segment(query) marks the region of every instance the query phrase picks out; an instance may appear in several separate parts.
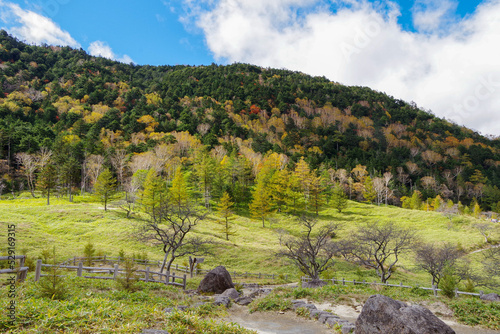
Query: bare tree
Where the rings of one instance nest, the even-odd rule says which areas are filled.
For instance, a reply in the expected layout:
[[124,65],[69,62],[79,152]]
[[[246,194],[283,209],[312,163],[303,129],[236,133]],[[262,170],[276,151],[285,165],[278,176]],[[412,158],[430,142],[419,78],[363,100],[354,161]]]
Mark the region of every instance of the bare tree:
[[123,187],[125,171],[126,171],[128,156],[125,150],[123,149],[117,149],[113,155],[111,157],[111,163],[115,170],[117,174],[117,178],[119,183],[119,187],[121,188]]
[[340,250],[341,254],[349,261],[354,262],[367,267],[375,269],[382,283],[386,283],[391,276],[399,259],[400,255],[411,250],[416,240],[416,235],[414,230],[400,227],[391,222],[383,224],[376,222],[369,223],[361,227],[342,243]]
[[483,259],[482,261],[483,267],[486,273],[490,278],[493,277],[500,277],[500,246],[495,246],[497,247],[492,247],[484,251],[483,255]]
[[449,243],[439,245],[428,243],[421,243],[416,249],[416,259],[418,266],[432,276],[432,285],[438,285],[443,273],[444,268],[447,266],[453,266],[458,258],[462,257],[462,252],[459,251],[456,246]]
[[280,242],[282,249],[276,253],[277,256],[287,258],[293,261],[300,271],[310,276],[315,281],[319,280],[319,275],[330,267],[334,265],[333,258],[338,251],[336,244],[332,241],[332,237],[334,237],[337,226],[333,224],[326,225],[319,228],[317,232],[314,229],[318,222],[316,219],[305,216],[299,217],[299,223],[303,229],[303,231],[300,237],[294,237],[290,235],[280,235]]
[[[100,155],[91,155],[87,157],[86,157],[84,162],[85,168],[82,169],[82,171],[85,171],[85,175],[82,178],[82,183],[84,179],[85,180],[90,179],[90,183],[93,185],[96,181],[98,177],[102,172],[104,168],[103,166],[104,164],[104,157]],[[82,185],[83,189],[84,185]]]
[[171,203],[166,200],[162,200],[160,204],[153,209],[154,212],[148,212],[149,220],[140,228],[140,239],[147,241],[151,241],[162,246],[165,256],[160,271],[161,272],[166,268],[168,272],[172,264],[175,259],[186,255],[203,255],[210,254],[209,245],[214,244],[214,241],[203,239],[198,236],[191,236],[193,230],[196,225],[206,217],[206,214],[202,213],[194,207],[194,204],[188,203],[179,205],[179,203]]
[[473,225],[485,239],[485,243],[488,243],[489,240],[488,239],[490,236],[493,230],[493,228],[490,224],[486,223],[477,223]]
[[135,204],[137,199],[137,193],[140,188],[141,184],[140,180],[138,178],[131,176],[126,180],[124,185],[123,185],[125,193],[125,199],[121,201],[120,208],[124,210],[127,214],[127,218],[129,218],[135,208]]
[[34,190],[34,184],[35,174],[37,167],[36,159],[34,155],[22,152],[15,155],[17,162],[22,165],[22,169],[27,179],[28,187],[30,192],[33,197],[35,197]]

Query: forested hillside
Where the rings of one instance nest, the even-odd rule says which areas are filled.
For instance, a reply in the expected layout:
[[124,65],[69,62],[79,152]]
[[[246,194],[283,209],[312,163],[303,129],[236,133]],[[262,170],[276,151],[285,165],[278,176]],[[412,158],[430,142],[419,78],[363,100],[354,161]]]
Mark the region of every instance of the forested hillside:
[[349,87],[321,78],[285,70],[262,68],[246,64],[199,66],[137,66],[89,56],[83,51],[67,47],[26,45],[2,31],[0,35],[0,188],[2,193],[51,189],[52,185],[59,195],[91,191],[101,172],[109,168],[122,190],[133,192],[141,187],[141,172],[153,169],[168,182],[180,170],[193,187],[192,191],[208,205],[227,192],[238,206],[255,205],[256,197],[273,204],[268,210],[297,210],[303,208],[316,211],[340,189],[350,198],[364,201],[394,204],[417,209],[437,210],[443,204],[460,203],[472,210],[500,210],[500,139],[487,138],[471,130],[436,117],[414,105],[364,87]]

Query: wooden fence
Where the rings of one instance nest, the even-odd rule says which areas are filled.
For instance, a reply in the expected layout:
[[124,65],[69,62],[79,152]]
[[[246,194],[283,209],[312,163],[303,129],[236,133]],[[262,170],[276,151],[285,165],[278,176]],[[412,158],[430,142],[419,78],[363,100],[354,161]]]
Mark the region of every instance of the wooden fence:
[[[116,280],[120,274],[126,271],[125,269],[120,269],[118,264],[115,264],[113,268],[95,267],[84,267],[83,262],[79,262],[77,266],[65,265],[57,265],[43,264],[41,260],[37,260],[37,263],[35,273],[35,281],[39,281],[40,277],[51,276],[42,274],[42,267],[46,267],[48,268],[53,267],[70,270],[76,270],[76,276],[91,279],[99,279]],[[175,272],[171,274],[168,270],[165,274],[159,272],[151,271],[150,267],[146,267],[146,270],[135,270],[136,273],[144,274],[144,277],[140,277],[139,280],[147,282],[162,283],[169,285],[179,286],[186,290],[186,273],[182,276],[176,276]],[[83,274],[84,270],[90,273],[96,273],[112,275],[113,276],[84,276]]]
[[[432,290],[435,296],[437,296],[437,292],[442,290],[438,289],[436,285],[430,288],[424,287],[417,285],[415,286],[403,285],[403,283],[397,284],[379,283],[375,281],[371,282],[366,282],[365,280],[361,281],[357,281],[353,279],[352,282],[344,279],[345,278],[339,279],[331,278],[333,279],[326,280],[320,279],[320,281],[333,284],[339,284],[346,285],[346,283],[352,283],[353,285],[360,284],[374,285],[394,287],[407,288],[418,288],[424,290]],[[468,295],[481,297],[485,293],[481,290],[480,293],[474,293],[458,291],[457,287],[455,290],[455,296],[457,297],[460,295]],[[312,279],[307,276],[301,276],[302,283],[311,281]]]
[[19,266],[18,268],[10,269],[0,269],[0,274],[11,273],[15,273],[17,274],[16,281],[23,281],[26,279],[28,270],[29,268],[24,266],[26,258],[26,256],[24,255],[20,255],[16,256],[0,256],[0,261],[12,261],[19,260]]
[[[277,274],[257,273],[239,272],[227,270],[233,279],[238,277],[242,278],[271,279],[277,279],[281,276]],[[92,262],[115,263],[119,263],[124,260],[124,258],[109,256],[103,255],[105,256],[100,256],[92,257],[91,260]],[[151,265],[161,267],[163,261],[153,260],[132,259],[134,263],[141,265]],[[74,267],[78,262],[84,262],[89,258],[83,257],[73,257],[63,262],[61,265],[65,266],[72,263]],[[189,266],[184,266],[176,264],[172,264],[171,268],[185,273],[190,273],[190,269]],[[194,268],[193,273],[195,276],[199,274],[205,274],[211,271],[210,270],[197,268]],[[288,281],[288,275],[283,275],[284,279]]]

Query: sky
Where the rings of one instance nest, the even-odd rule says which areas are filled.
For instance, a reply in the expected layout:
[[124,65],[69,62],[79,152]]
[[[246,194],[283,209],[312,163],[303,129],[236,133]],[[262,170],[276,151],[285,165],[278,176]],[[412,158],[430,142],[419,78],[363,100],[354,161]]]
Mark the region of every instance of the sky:
[[36,44],[67,45],[85,50],[90,54],[141,65],[188,65],[229,64],[237,62],[250,63],[264,67],[283,68],[323,77],[347,85],[365,86],[409,102],[415,102],[420,108],[486,135],[500,136],[500,0],[201,0],[151,0],[143,1],[119,0],[0,0],[0,27],[21,40]]

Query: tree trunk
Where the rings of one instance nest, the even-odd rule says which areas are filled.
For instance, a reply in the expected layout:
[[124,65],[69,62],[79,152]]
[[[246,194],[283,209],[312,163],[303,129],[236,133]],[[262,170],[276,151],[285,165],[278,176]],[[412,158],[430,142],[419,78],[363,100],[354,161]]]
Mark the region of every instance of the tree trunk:
[[165,267],[169,252],[165,252],[165,255],[163,260],[162,265],[160,269],[160,273],[162,273]]

